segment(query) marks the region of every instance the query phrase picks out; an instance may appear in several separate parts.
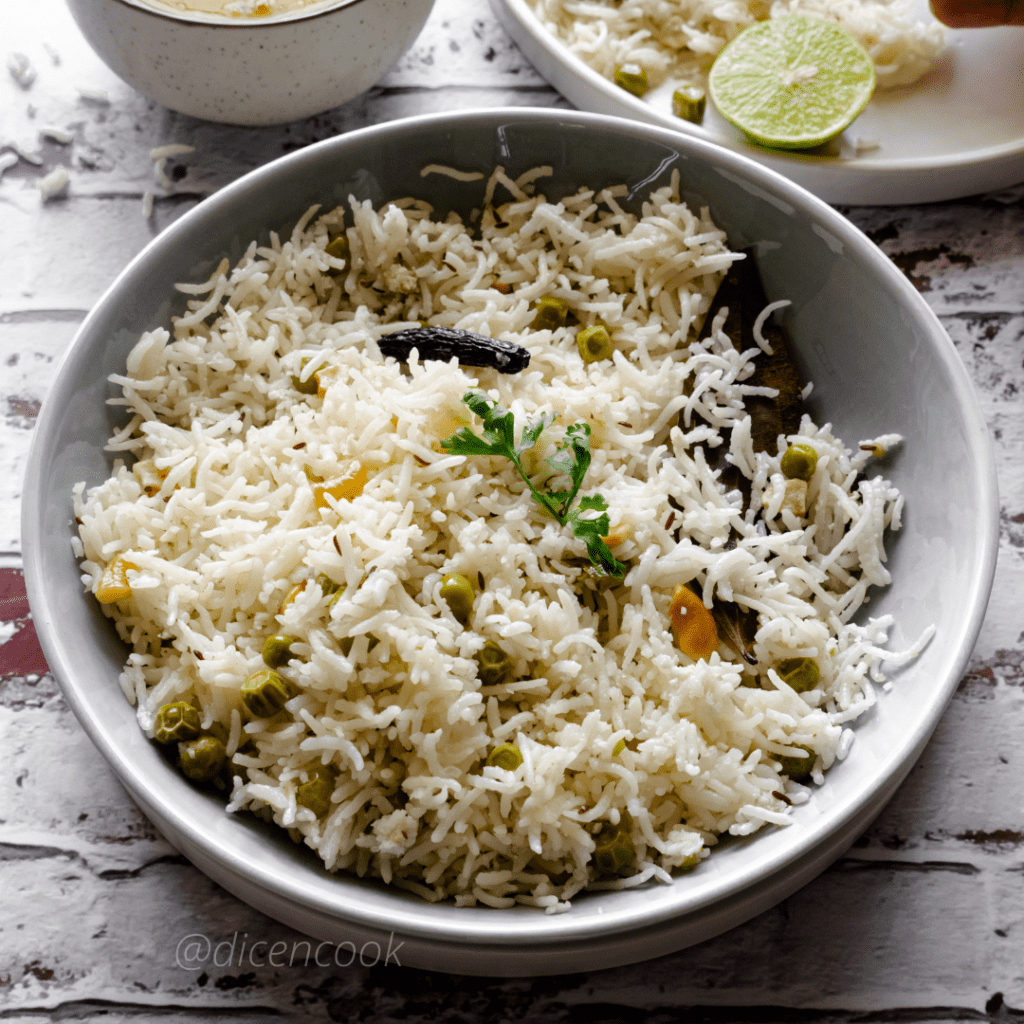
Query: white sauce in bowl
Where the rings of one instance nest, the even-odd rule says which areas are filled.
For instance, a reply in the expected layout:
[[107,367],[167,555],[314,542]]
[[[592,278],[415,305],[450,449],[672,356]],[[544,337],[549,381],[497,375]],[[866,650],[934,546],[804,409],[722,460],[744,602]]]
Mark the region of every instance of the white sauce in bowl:
[[233,19],[262,19],[326,6],[333,0],[187,0],[142,0],[145,4],[158,10],[179,14],[200,14],[218,16]]

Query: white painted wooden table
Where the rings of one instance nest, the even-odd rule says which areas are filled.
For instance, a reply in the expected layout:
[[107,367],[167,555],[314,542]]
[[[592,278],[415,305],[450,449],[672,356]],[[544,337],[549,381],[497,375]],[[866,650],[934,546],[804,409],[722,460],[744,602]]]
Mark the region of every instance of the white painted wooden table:
[[[20,580],[19,494],[33,423],[58,359],[87,310],[127,261],[163,227],[217,188],[279,154],[357,127],[415,113],[494,105],[566,105],[523,60],[481,0],[440,0],[420,39],[379,87],[328,114],[279,128],[248,130],[201,123],[161,109],[121,84],[88,49],[59,0],[2,0],[0,54],[24,52],[37,72],[28,89],[0,68],[0,163],[14,145],[23,155],[0,179],[0,946],[0,1020],[243,1021],[268,1019],[453,1022],[543,1020],[600,1024],[623,1021],[1024,1021],[1024,240],[1024,187],[938,206],[845,210],[908,275],[945,324],[976,383],[996,448],[1002,489],[1001,551],[993,600],[971,666],[923,758],[881,818],[844,859],[790,900],[742,927],[698,947],[635,967],[537,980],[466,979],[387,965],[252,967],[231,962],[178,965],[175,950],[190,933],[218,942],[294,941],[300,937],[222,892],[168,846],[123,792],[64,704],[39,655]],[[169,192],[156,185],[149,150],[169,142],[195,146],[195,153],[168,161]],[[66,198],[42,202],[37,182],[57,165],[67,166],[71,182]],[[69,143],[39,139],[45,125],[71,131]],[[109,105],[83,98],[78,89],[106,91]],[[145,194],[154,195],[151,217],[143,216]]]

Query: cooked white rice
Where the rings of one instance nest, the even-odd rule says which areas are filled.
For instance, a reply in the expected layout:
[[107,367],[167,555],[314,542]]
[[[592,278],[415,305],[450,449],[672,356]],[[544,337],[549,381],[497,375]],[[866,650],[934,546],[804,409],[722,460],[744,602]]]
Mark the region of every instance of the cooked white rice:
[[[869,452],[850,453],[828,428],[803,420],[799,438],[819,452],[805,520],[783,509],[778,454],[754,453],[743,402],[757,349],[739,353],[721,332],[693,341],[731,254],[723,232],[678,200],[678,179],[651,195],[640,220],[617,205],[623,190],[586,191],[554,205],[532,194],[537,172],[513,182],[499,169],[487,184],[483,216],[473,230],[412,200],[305,216],[287,240],[250,248],[233,270],[225,260],[207,283],[178,287],[192,298],[172,329],[144,334],[117,378],[130,417],[109,448],[138,459],[95,488],[74,492],[84,584],[95,592],[106,564],[120,554],[130,562],[131,598],[105,607],[132,650],[121,682],[148,734],[163,703],[189,699],[229,730],[229,753],[248,742],[228,806],[269,816],[318,853],[327,867],[377,876],[431,899],[503,907],[519,902],[558,912],[585,886],[632,886],[697,864],[725,833],[742,836],[786,821],[811,790],[782,775],[777,757],[816,754],[813,782],[850,746],[846,724],[873,704],[889,619],[851,624],[869,587],[888,583],[882,532],[899,526],[901,498],[886,480],[861,475]],[[460,400],[471,387],[481,387],[523,421],[558,412],[540,443],[546,454],[576,419],[592,425],[593,462],[581,493],[603,493],[628,573],[621,582],[586,571],[584,546],[540,511],[507,460],[446,455],[438,442],[474,419]],[[822,670],[818,689],[798,695],[766,667],[759,674],[724,645],[707,661],[692,662],[674,646],[667,614],[675,586],[697,581],[706,600],[734,600],[760,613],[756,652],[762,667],[789,657],[814,657]],[[438,361],[384,361],[374,340],[423,319],[518,341],[533,354],[527,371],[509,376]],[[261,664],[263,638],[274,632],[303,638],[284,672],[300,691],[274,719],[240,716],[240,686]],[[582,363],[571,327],[531,331],[535,301],[546,294],[566,298],[582,323],[605,322],[616,344],[614,361]],[[623,821],[637,854],[630,878],[599,878],[590,861],[599,827]],[[729,426],[734,461],[752,477],[752,508],[744,515],[704,460]],[[296,790],[316,763],[339,771],[330,811],[321,818],[296,802]],[[467,629],[456,622],[438,590],[449,571],[482,581]],[[482,687],[473,657],[491,639],[515,660],[514,682]],[[315,479],[328,486],[361,468],[369,476],[360,494],[316,508]],[[491,749],[515,742],[524,758],[515,772],[484,765]],[[327,255],[324,245],[346,224],[351,263]],[[299,395],[291,375],[321,372],[322,396]],[[323,573],[341,587],[333,603],[316,580]]]
[[878,87],[883,88],[912,84],[934,65],[944,46],[944,28],[934,17],[918,22],[909,11],[906,0],[684,0],[526,0],[543,25],[581,59],[611,81],[617,66],[635,63],[646,70],[651,89],[668,80],[704,85],[714,57],[739,33],[756,22],[790,14],[804,14],[834,20],[853,35],[873,59]]

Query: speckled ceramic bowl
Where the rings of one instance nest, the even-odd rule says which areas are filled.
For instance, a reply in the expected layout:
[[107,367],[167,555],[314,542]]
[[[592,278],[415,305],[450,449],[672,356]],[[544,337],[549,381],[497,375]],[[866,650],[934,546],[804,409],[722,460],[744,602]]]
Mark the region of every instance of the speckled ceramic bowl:
[[174,110],[205,120],[243,125],[274,125],[319,113],[347,101],[376,83],[414,40],[428,16],[434,0],[336,0],[305,11],[259,19],[171,13],[137,0],[66,0],[73,16],[92,48],[119,77],[154,100]]
[[[601,116],[553,110],[507,110],[419,118],[353,132],[287,156],[229,185],[166,229],[118,278],[86,319],[67,354],[39,416],[24,491],[25,567],[33,615],[45,653],[70,705],[125,786],[172,843],[224,887],[268,913],[324,941],[394,951],[402,965],[501,976],[575,971],[619,964],[667,953],[739,924],[791,893],[843,852],[889,799],[924,747],[959,680],[980,628],[994,571],[998,508],[992,452],[971,384],[949,338],[921,298],[878,248],[835,211],[800,188],[742,156],[666,130]],[[542,188],[551,200],[584,185],[599,187],[626,182],[633,206],[678,169],[686,201],[708,208],[735,246],[753,246],[769,298],[793,300],[783,315],[805,377],[813,381],[812,413],[851,443],[886,432],[902,433],[906,442],[883,467],[907,497],[903,530],[888,543],[893,586],[871,598],[870,615],[893,614],[892,647],[905,649],[932,623],[938,634],[857,726],[851,755],[828,771],[824,787],[794,812],[792,825],[724,844],[697,870],[666,885],[580,895],[567,914],[432,905],[376,882],[326,873],[309,851],[246,815],[228,815],[218,797],[192,788],[143,735],[116,682],[127,652],[93,598],[83,592],[71,546],[73,483],[98,483],[110,473],[111,457],[102,450],[119,414],[104,401],[117,393],[107,375],[123,372],[126,354],[142,331],[164,325],[185,303],[171,282],[204,280],[222,257],[238,260],[250,239],[289,229],[310,203],[338,204],[350,194],[378,203],[404,195],[422,196],[440,213],[478,208],[482,184],[418,173],[430,161],[488,173],[498,162],[514,174],[543,163],[554,168]]]

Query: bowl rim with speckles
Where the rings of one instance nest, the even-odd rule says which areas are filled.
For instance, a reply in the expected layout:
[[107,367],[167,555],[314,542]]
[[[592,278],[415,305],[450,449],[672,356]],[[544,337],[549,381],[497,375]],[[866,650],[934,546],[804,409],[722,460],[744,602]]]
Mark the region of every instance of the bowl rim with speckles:
[[317,5],[309,9],[301,9],[259,18],[233,17],[198,11],[173,11],[151,5],[144,0],[100,0],[107,3],[117,3],[141,12],[171,21],[220,29],[238,30],[243,29],[268,29],[301,21],[313,20],[344,7],[349,7],[372,2],[372,0],[313,0]]

